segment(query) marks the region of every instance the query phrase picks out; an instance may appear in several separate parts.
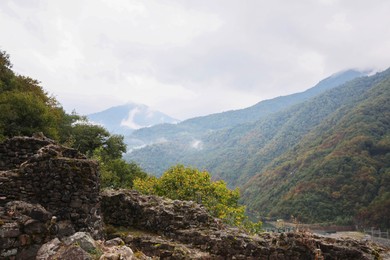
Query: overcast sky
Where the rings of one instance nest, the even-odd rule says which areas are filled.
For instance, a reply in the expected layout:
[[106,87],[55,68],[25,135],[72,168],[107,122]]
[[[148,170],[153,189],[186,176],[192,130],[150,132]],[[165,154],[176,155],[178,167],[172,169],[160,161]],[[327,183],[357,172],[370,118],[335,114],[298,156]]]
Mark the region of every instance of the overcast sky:
[[130,101],[146,105],[180,119],[251,106],[261,100],[305,90],[330,74],[350,68],[382,70],[390,66],[390,0],[266,0],[143,0],[0,0],[0,49],[10,53],[15,72],[40,80],[44,89],[57,98],[69,113],[74,109],[81,114],[97,112],[114,105],[120,105]]

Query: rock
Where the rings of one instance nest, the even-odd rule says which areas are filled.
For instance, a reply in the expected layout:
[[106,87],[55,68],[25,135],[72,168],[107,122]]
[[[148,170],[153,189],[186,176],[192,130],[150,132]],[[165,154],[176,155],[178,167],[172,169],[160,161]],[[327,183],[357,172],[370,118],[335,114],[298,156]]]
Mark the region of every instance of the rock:
[[57,223],[58,229],[57,236],[60,238],[67,236],[69,236],[75,233],[76,232],[73,225],[71,221],[67,220],[63,220],[65,221],[60,221]]
[[53,259],[70,260],[91,260],[93,259],[92,256],[80,247],[76,246],[72,246],[68,248],[67,248],[55,258]]
[[39,260],[49,259],[53,257],[57,252],[62,244],[60,240],[58,238],[54,238],[54,239],[45,244],[41,246],[37,253],[36,259]]
[[31,220],[27,220],[24,224],[24,232],[29,235],[34,235],[38,234],[47,233],[48,232],[47,228],[45,224],[34,219],[29,219]]
[[17,237],[21,234],[20,229],[20,228],[19,224],[14,222],[15,223],[7,223],[3,224],[0,228],[0,237],[5,238],[10,238]]
[[40,245],[30,245],[32,246],[25,247],[18,251],[16,259],[36,259],[36,257],[37,253],[40,248]]
[[70,236],[63,239],[64,244],[69,246],[70,245],[77,245],[87,252],[96,251],[97,247],[97,246],[91,235],[85,232],[78,232]]
[[105,241],[104,244],[106,246],[118,246],[123,245],[126,243],[120,238],[113,238],[113,239]]
[[130,260],[134,258],[134,256],[133,252],[129,247],[125,246],[115,246],[113,247],[109,247],[106,252],[104,252],[102,256],[98,259],[101,260]]
[[[66,243],[61,241],[57,238],[56,238],[41,246],[36,255],[36,259],[40,260],[53,259],[63,259],[63,260],[67,259],[72,260],[77,259],[81,260],[86,259],[92,259],[92,257],[80,244],[74,243]],[[85,246],[90,242],[86,242],[83,240],[89,240],[90,237],[76,233],[79,240],[77,241],[84,241],[81,243]],[[72,241],[76,241],[76,239],[68,239],[67,242]],[[91,251],[92,253],[97,248],[93,248]],[[95,241],[92,242],[95,244]]]
[[0,257],[3,258],[8,259],[17,254],[17,249],[13,248],[14,249],[5,250],[1,252]]

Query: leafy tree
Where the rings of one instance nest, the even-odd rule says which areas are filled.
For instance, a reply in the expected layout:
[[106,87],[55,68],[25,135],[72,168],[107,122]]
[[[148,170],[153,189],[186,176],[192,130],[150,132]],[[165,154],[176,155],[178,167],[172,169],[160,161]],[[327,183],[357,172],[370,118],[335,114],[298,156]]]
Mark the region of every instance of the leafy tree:
[[100,165],[101,179],[101,184],[103,188],[132,188],[134,179],[138,178],[141,179],[145,179],[148,175],[135,163],[128,163],[122,159],[114,159],[106,162],[101,161]]
[[[246,222],[248,227],[250,223],[244,213],[246,208],[238,204],[239,196],[239,189],[229,190],[224,181],[211,181],[211,177],[208,172],[199,170],[181,165],[177,165],[167,170],[159,179],[154,177],[149,177],[145,179],[136,179],[134,182],[134,189],[146,194],[153,194],[166,197],[173,199],[190,200],[202,203],[209,211],[212,215],[219,218],[232,225],[243,226]],[[257,227],[262,226],[259,223]]]
[[122,157],[122,154],[126,152],[126,145],[124,142],[124,136],[120,135],[113,134],[106,139],[102,147],[101,155],[105,160],[112,159],[117,159]]
[[[143,170],[143,169],[133,162],[129,163],[122,159],[122,155],[126,150],[126,146],[124,142],[124,137],[121,135],[110,135],[104,128],[94,125],[84,124],[74,126],[78,128],[79,134],[77,138],[91,133],[91,132],[96,134],[94,138],[82,144],[87,149],[87,154],[91,154],[94,159],[98,160],[100,165],[101,179],[101,184],[103,188],[132,188],[134,179],[137,178],[143,179],[147,177],[147,175]],[[79,139],[73,141],[73,146],[77,146],[81,144]],[[92,149],[94,149],[92,153]]]
[[3,135],[8,137],[18,135],[31,135],[35,132],[45,132],[48,136],[55,137],[59,136],[57,130],[56,132],[55,118],[51,117],[50,108],[32,93],[26,92],[27,93],[11,91],[13,92],[3,93],[0,96],[0,110],[2,111],[0,115],[0,125]]
[[38,81],[25,76],[17,75],[11,70],[12,66],[8,54],[0,50],[0,139],[17,135],[31,135],[35,132],[42,132],[47,136],[56,140],[61,140],[62,127],[71,123],[66,123],[67,115],[54,97],[49,97],[47,93],[43,90]]
[[95,150],[103,146],[110,135],[108,131],[103,127],[98,125],[94,125],[89,123],[85,120],[84,121],[78,122],[72,127],[71,134],[73,141],[72,147],[87,155],[88,156],[92,156]]

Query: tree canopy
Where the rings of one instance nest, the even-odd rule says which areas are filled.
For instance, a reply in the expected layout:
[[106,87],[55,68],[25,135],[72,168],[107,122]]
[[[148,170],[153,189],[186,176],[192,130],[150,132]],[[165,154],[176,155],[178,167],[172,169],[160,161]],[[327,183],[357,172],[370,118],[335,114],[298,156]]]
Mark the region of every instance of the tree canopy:
[[0,140],[6,137],[11,137],[17,135],[31,135],[35,132],[42,132],[47,136],[53,139],[58,140],[65,137],[60,135],[65,134],[61,129],[64,125],[73,123],[72,117],[66,114],[63,109],[54,97],[50,97],[43,89],[40,85],[38,81],[27,77],[15,74],[11,69],[12,65],[9,59],[9,55],[0,50]]
[[153,194],[170,198],[170,199],[191,200],[203,204],[209,211],[212,215],[223,220],[227,223],[233,225],[253,229],[257,228],[257,232],[261,227],[261,222],[256,224],[250,222],[245,215],[245,206],[240,205],[238,202],[240,194],[238,189],[232,190],[228,189],[225,182],[221,180],[212,182],[210,174],[206,171],[200,171],[197,169],[180,165],[176,165],[167,170],[160,178],[153,177],[149,177],[145,179],[136,179],[134,182],[134,189],[146,194]]

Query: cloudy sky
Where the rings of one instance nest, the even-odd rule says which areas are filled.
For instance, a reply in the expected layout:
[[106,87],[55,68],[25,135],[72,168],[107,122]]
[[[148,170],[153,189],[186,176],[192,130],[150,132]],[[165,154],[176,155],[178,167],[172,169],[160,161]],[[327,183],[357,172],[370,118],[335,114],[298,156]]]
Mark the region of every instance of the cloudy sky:
[[74,109],[81,114],[97,112],[114,105],[119,105],[130,101],[144,104],[180,119],[251,106],[261,100],[305,90],[327,76],[338,71],[353,68],[382,70],[390,66],[390,1],[386,0],[271,0],[102,0],[0,0],[0,48],[10,54],[15,71],[39,80],[46,91],[57,97],[68,112]]

